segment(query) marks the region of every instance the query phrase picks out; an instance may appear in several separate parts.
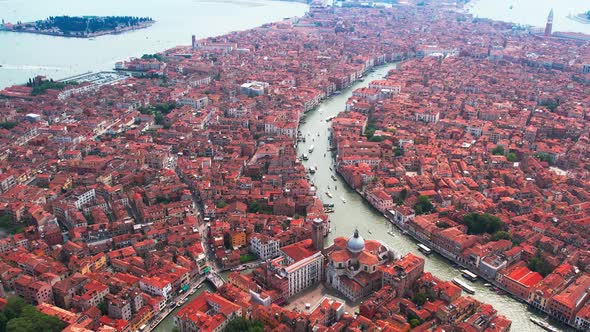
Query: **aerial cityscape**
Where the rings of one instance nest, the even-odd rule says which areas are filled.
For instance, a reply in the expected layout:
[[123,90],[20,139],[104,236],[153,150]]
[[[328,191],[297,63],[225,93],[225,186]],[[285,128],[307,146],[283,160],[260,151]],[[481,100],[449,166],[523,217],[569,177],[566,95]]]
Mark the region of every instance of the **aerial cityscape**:
[[[67,77],[38,75],[0,90],[0,331],[143,332],[249,331],[344,332],[369,331],[590,331],[590,87],[590,34],[556,28],[565,15],[556,7],[543,13],[543,27],[477,17],[468,11],[469,1],[413,0],[402,1],[302,0],[306,13],[219,35],[187,30],[182,45],[154,52],[137,49],[136,55],[113,62],[110,70],[86,71]],[[103,15],[48,15],[26,23],[2,21],[0,35],[25,32],[55,39],[117,38],[156,29],[164,19],[142,13]],[[567,17],[581,25],[590,23],[590,7]],[[223,6],[258,6],[228,1]]]

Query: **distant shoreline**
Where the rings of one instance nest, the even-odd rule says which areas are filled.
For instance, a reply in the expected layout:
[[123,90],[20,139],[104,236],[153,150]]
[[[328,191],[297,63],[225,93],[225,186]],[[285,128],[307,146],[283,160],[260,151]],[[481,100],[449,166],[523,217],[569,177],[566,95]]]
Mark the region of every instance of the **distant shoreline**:
[[586,13],[579,13],[581,14],[572,15],[568,15],[568,18],[577,22],[584,24],[590,24],[590,20],[587,15]]
[[84,39],[97,37],[107,35],[114,35],[121,34],[126,32],[148,28],[156,22],[154,19],[150,21],[144,22],[139,23],[136,25],[118,28],[112,30],[108,30],[100,31],[92,33],[86,33],[81,35],[75,34],[67,34],[61,31],[42,30],[26,29],[18,29],[2,27],[0,25],[0,31],[35,34],[61,37],[70,38],[79,38]]

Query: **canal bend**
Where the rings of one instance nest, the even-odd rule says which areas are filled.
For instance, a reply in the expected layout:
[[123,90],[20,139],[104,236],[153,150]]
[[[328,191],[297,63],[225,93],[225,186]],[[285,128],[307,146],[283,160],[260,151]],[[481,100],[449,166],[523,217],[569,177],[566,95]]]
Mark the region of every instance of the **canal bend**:
[[[329,134],[330,123],[325,120],[344,111],[347,99],[351,96],[354,89],[368,86],[371,80],[383,78],[388,71],[395,68],[397,64],[389,64],[378,68],[373,72],[367,74],[363,82],[356,82],[352,87],[347,89],[323,102],[318,108],[307,113],[304,120],[299,129],[307,141],[298,143],[298,155],[308,154],[308,160],[302,161],[308,170],[311,166],[318,169],[310,177],[316,188],[317,194],[325,203],[334,204],[335,211],[331,216],[331,232],[327,240],[327,244],[331,244],[334,238],[340,236],[350,236],[356,227],[362,233],[362,237],[380,240],[388,244],[398,253],[402,255],[411,252],[426,258],[425,270],[430,272],[442,280],[451,280],[460,275],[460,268],[453,267],[452,263],[436,254],[426,257],[417,250],[416,243],[413,239],[392,228],[391,224],[377,211],[367,204],[357,192],[349,188],[340,176],[333,177],[335,168],[334,159],[330,151]],[[502,314],[512,320],[512,331],[543,331],[539,327],[530,322],[529,317],[534,314],[528,310],[526,305],[514,300],[507,295],[499,295],[484,286],[482,280],[469,284],[477,291],[472,296],[480,301],[491,304]],[[313,152],[309,153],[308,148],[314,146]],[[393,231],[394,236],[390,235],[388,231]],[[326,192],[330,193],[332,197],[327,196]]]

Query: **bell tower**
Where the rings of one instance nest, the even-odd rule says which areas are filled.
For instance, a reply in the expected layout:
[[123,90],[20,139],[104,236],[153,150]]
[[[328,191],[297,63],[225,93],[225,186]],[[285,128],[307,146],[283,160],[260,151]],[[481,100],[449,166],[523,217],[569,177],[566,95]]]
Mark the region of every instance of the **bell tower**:
[[323,220],[319,218],[315,218],[313,221],[312,226],[312,244],[314,249],[320,251],[324,249],[324,222]]
[[553,9],[551,9],[548,16],[544,34],[546,36],[551,36],[552,34],[553,17],[554,15]]

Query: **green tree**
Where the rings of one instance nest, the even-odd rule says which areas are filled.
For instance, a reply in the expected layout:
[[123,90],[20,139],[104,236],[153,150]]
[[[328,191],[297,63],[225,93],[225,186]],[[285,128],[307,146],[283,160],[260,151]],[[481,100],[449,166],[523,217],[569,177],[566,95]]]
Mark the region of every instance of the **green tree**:
[[422,293],[415,293],[412,299],[412,302],[418,306],[422,306],[426,303],[427,299],[426,295]]
[[381,142],[385,139],[384,138],[383,136],[373,136],[369,138],[369,141],[372,142]]
[[232,249],[232,242],[231,237],[229,233],[224,233],[223,237],[224,243],[226,249]]
[[506,159],[510,162],[515,162],[517,161],[517,157],[515,153],[511,152],[507,154]]
[[258,213],[260,210],[260,204],[257,200],[253,201],[249,204],[247,211],[251,213]]
[[421,321],[419,319],[415,318],[409,321],[411,328],[415,328],[420,325],[421,325]]
[[493,241],[504,240],[508,240],[510,241],[512,239],[510,234],[508,232],[504,231],[498,231],[494,233],[493,232],[491,239]]
[[7,299],[7,303],[4,310],[4,313],[7,319],[10,320],[21,316],[23,308],[27,305],[23,299],[19,297],[10,297]]
[[156,125],[162,125],[163,123],[164,118],[161,112],[156,112],[154,116],[154,121]]
[[427,214],[433,212],[434,212],[435,209],[428,196],[421,195],[418,197],[418,201],[414,206],[414,208],[416,215]]
[[227,202],[224,200],[220,201],[217,205],[217,208],[225,208],[227,206]]
[[503,146],[502,145],[498,145],[492,150],[492,154],[495,155],[504,155],[504,153],[505,151]]
[[97,305],[97,306],[100,311],[101,311],[102,315],[107,315],[108,313],[108,306],[106,300],[104,300]]
[[242,317],[237,317],[229,322],[225,328],[225,332],[264,332],[264,324],[260,321],[256,321],[248,320]]
[[476,213],[470,213],[463,216],[463,223],[467,226],[468,230],[468,234],[482,234],[484,233],[493,234],[503,229],[503,222],[497,217],[486,213],[482,214]]
[[534,258],[531,259],[528,263],[528,268],[533,271],[537,272],[543,276],[544,277],[551,273],[553,269],[552,268],[548,261],[543,256],[541,251],[539,250],[536,254]]

